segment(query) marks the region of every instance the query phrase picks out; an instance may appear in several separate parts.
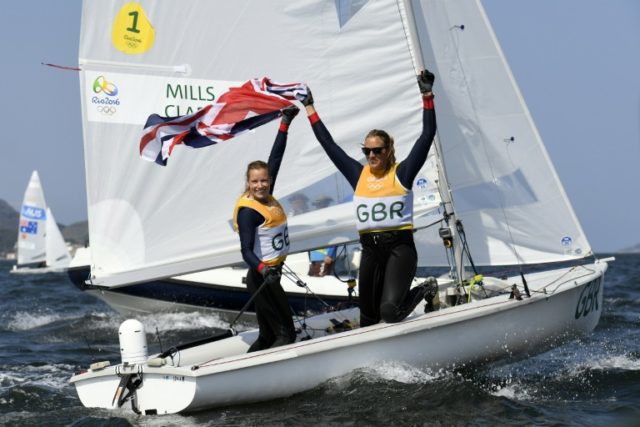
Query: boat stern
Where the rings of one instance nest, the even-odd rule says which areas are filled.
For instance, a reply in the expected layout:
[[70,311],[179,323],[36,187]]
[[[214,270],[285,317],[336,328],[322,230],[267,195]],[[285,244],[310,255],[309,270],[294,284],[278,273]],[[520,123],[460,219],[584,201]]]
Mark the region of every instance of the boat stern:
[[184,369],[180,371],[165,368],[159,369],[142,365],[135,365],[110,367],[96,372],[91,370],[74,375],[70,380],[75,387],[82,404],[86,407],[109,409],[115,409],[129,405],[134,412],[147,415],[178,413],[188,408],[193,401],[196,390],[196,378],[190,375],[186,375]]

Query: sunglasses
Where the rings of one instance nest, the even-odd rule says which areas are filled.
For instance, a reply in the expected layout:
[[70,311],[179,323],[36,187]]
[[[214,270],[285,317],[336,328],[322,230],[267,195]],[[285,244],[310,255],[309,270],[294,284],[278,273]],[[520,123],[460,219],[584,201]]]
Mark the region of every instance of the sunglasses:
[[365,156],[369,156],[369,155],[372,151],[374,155],[379,155],[383,153],[386,149],[388,147],[373,147],[375,148],[362,147],[362,151]]

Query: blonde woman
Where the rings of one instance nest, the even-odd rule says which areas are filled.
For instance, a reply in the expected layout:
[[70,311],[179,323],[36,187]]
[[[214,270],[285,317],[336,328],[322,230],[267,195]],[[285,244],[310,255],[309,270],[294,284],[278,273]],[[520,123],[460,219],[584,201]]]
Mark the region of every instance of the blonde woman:
[[402,321],[423,298],[428,290],[428,286],[422,285],[409,290],[417,269],[417,255],[413,237],[413,196],[411,190],[413,181],[425,162],[436,131],[436,120],[433,99],[432,87],[435,76],[425,69],[418,76],[418,85],[422,95],[423,111],[423,131],[405,160],[396,163],[393,137],[383,130],[373,129],[365,136],[362,150],[367,162],[364,166],[346,154],[335,142],[316,112],[311,91],[302,101],[316,137],[330,158],[354,189],[354,204],[360,240],[363,249],[359,272],[360,325],[366,326],[378,323],[382,320],[389,323]]
[[236,204],[234,212],[234,226],[239,234],[242,255],[249,268],[246,281],[248,290],[255,295],[254,302],[259,328],[259,338],[249,347],[249,352],[275,347],[293,342],[296,336],[291,313],[286,295],[280,283],[282,264],[289,250],[289,244],[286,215],[280,204],[272,195],[276,179],[286,146],[289,125],[299,110],[293,106],[283,110],[282,121],[267,163],[260,161],[250,162],[247,168],[245,191]]

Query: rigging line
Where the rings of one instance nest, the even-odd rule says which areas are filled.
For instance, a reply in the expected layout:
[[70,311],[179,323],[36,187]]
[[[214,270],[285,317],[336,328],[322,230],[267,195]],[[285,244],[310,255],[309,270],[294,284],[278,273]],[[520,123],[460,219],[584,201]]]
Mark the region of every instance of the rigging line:
[[308,340],[312,338],[309,333],[307,329],[307,325],[306,322],[307,316],[306,309],[301,321],[300,318],[301,316],[297,315],[297,314],[291,305],[289,305],[290,311],[295,320],[300,326],[301,331],[305,331],[304,332]]
[[82,69],[78,67],[67,66],[59,65],[51,63],[47,63],[41,62],[41,66],[42,65],[63,70],[68,71],[82,71]]
[[305,282],[301,280],[299,276],[287,265],[284,262],[282,265],[283,269],[282,271],[283,275],[298,286],[305,288],[306,292],[310,294],[320,301],[325,307],[331,308],[331,306],[321,298],[314,293]]
[[569,279],[563,281],[557,284],[557,286],[549,293],[554,294],[558,288],[564,284],[573,280],[582,278],[595,273],[596,271],[585,266],[581,265],[582,266],[576,266],[572,267],[567,271],[554,280],[540,289],[543,291],[536,291],[539,292],[546,292],[546,288],[552,285],[556,282],[575,270],[579,268],[586,270],[586,273],[578,275],[577,277],[573,277]]

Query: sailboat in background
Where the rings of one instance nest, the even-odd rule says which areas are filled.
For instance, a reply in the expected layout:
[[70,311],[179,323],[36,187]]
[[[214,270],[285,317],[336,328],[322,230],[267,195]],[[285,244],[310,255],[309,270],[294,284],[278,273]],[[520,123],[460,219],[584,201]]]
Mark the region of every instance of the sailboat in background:
[[26,273],[31,274],[38,273],[63,272],[72,260],[66,244],[50,209],[47,207],[39,176],[37,171],[33,171],[23,199],[20,215],[17,244],[17,264],[12,268],[11,273]]
[[46,224],[46,267],[52,270],[59,271],[64,271],[69,266],[71,259],[70,252],[55,219],[53,213],[48,206],[46,212],[47,217]]
[[[221,89],[255,76],[268,75],[282,81],[308,81],[328,127],[343,150],[356,159],[365,131],[382,126],[395,136],[397,158],[405,158],[420,131],[420,97],[414,77],[425,63],[436,75],[438,130],[434,153],[414,182],[415,238],[421,266],[443,266],[448,272],[437,278],[437,296],[419,305],[404,322],[359,328],[357,308],[296,320],[298,338],[295,343],[246,355],[257,330],[181,344],[149,356],[143,325],[130,319],[120,326],[121,363],[99,362],[71,378],[84,406],[116,409],[129,400],[136,413],[159,414],[201,410],[205,408],[277,398],[310,389],[331,378],[387,360],[436,369],[531,355],[592,331],[601,316],[606,259],[597,261],[557,176],[479,0],[320,0],[256,2],[232,0],[181,2],[176,1],[128,3],[116,1],[84,2],[80,53],[84,133],[94,285],[113,290],[137,282],[224,266],[241,259],[236,237],[229,226],[230,210],[239,194],[246,162],[267,155],[274,128],[266,126],[238,140],[200,151],[176,150],[166,169],[141,162],[134,151],[146,116],[151,113],[184,114],[215,98]],[[282,200],[303,189],[340,190],[332,181],[335,170],[306,123],[299,119],[292,124],[276,196]],[[292,217],[288,225],[294,252],[356,240],[351,203],[345,202]],[[210,25],[211,17],[234,25]]]

